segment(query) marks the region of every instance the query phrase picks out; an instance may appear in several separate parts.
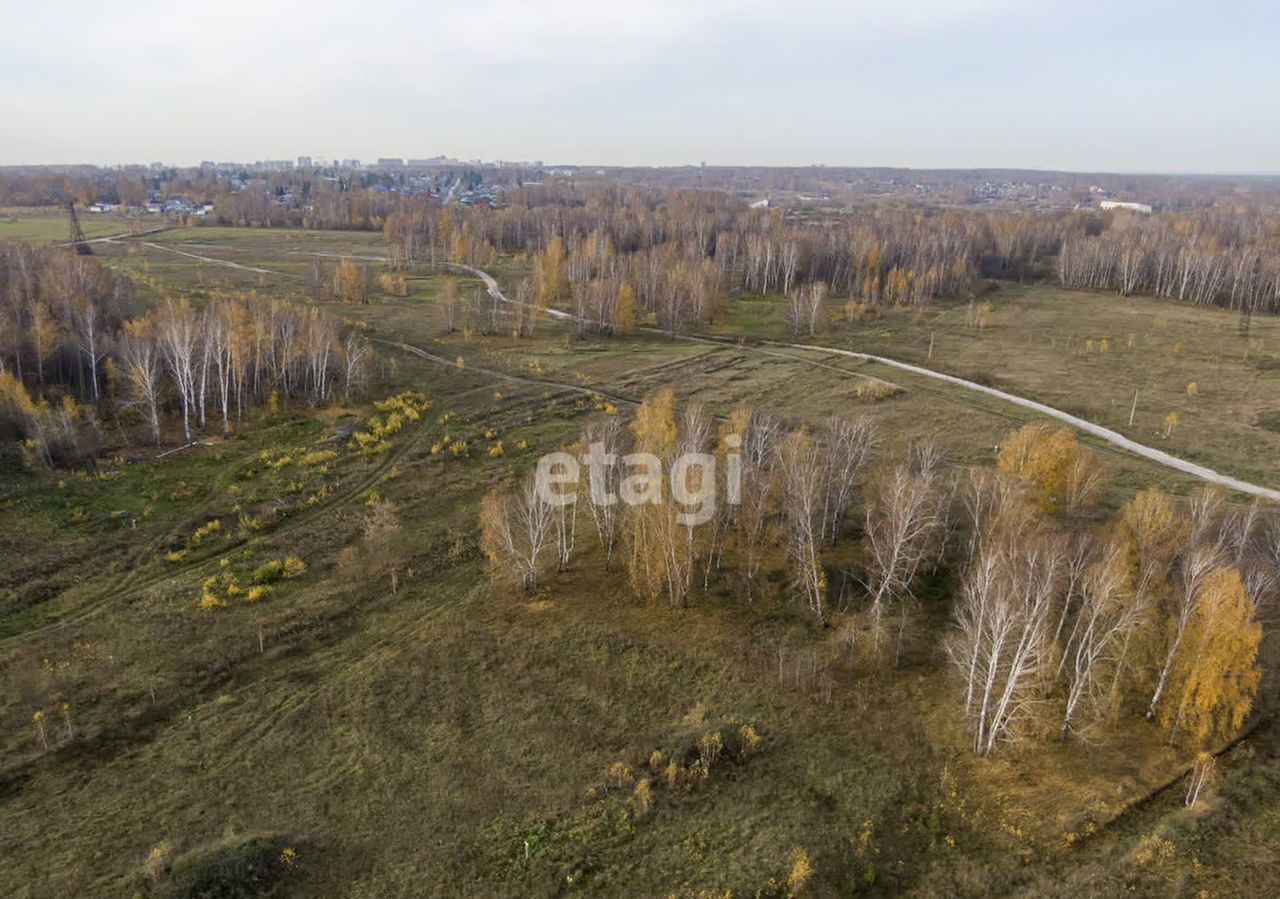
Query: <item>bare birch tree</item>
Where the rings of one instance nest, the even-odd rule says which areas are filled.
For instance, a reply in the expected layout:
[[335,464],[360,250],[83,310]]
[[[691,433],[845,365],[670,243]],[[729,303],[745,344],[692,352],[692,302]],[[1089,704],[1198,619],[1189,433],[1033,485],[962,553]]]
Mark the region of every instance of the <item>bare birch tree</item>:
[[908,608],[913,597],[912,588],[919,573],[939,552],[947,528],[946,499],[940,483],[941,477],[934,451],[926,449],[921,455],[891,467],[873,486],[866,504],[865,545],[869,558],[861,580],[870,598],[868,610],[873,649],[880,651],[886,627],[885,618],[895,607],[899,615],[898,652],[906,625]]
[[[972,733],[975,754],[988,756],[999,742],[1018,739],[1021,727],[1044,701],[1044,674],[1052,659],[1052,613],[1064,584],[1064,545],[1061,538],[1040,528],[1031,531],[1021,524],[985,522],[982,526],[985,536],[965,576],[956,610],[956,629],[946,646],[949,654],[964,681],[964,711]],[[996,506],[995,511],[1006,511],[1008,507]]]
[[1123,545],[1111,544],[1105,551],[1102,559],[1090,567],[1083,580],[1080,601],[1059,667],[1066,680],[1066,696],[1060,735],[1064,740],[1072,733],[1083,735],[1108,712],[1110,694],[1104,683],[1120,663],[1121,651],[1130,633],[1142,622],[1142,608],[1128,591],[1128,566]]
[[819,555],[823,509],[823,457],[807,432],[802,429],[792,433],[781,443],[778,457],[780,468],[780,493],[785,516],[789,566],[794,590],[820,620],[825,620],[824,600],[827,584],[825,572]]
[[839,525],[860,483],[862,475],[875,452],[878,436],[871,420],[864,416],[851,419],[831,415],[825,422],[818,436],[823,457],[823,507],[820,532],[821,539],[834,545],[838,537]]
[[584,434],[582,442],[587,448],[589,460],[588,471],[589,477],[582,482],[604,559],[605,571],[610,570],[620,534],[620,505],[618,495],[621,467],[620,460],[627,451],[627,432],[615,416],[591,424]]
[[519,580],[528,595],[536,590],[542,557],[553,541],[553,508],[542,501],[533,473],[526,477],[517,491],[511,494],[492,492],[484,498],[481,510],[482,546],[496,578],[510,577]]

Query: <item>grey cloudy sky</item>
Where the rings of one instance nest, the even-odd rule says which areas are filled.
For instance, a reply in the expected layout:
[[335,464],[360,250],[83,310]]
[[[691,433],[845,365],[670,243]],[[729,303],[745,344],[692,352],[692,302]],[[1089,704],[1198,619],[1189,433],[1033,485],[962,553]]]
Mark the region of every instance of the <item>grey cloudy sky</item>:
[[1081,170],[1184,172],[1280,172],[1280,2],[1124,0],[844,0],[446,0],[114,2],[0,0],[0,163],[250,161],[262,158],[424,156],[623,164],[832,164],[937,167],[1008,166]]

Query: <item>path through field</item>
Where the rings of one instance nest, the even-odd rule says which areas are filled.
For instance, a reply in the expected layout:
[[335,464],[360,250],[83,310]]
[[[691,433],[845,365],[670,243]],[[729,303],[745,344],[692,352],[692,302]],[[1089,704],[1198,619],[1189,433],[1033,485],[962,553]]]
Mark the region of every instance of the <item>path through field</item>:
[[[680,340],[718,343],[737,346],[746,351],[763,352],[762,346],[797,350],[875,363],[946,383],[973,392],[983,394],[1038,413],[1069,425],[1112,445],[1149,461],[1178,472],[1240,493],[1280,502],[1280,491],[1234,477],[1177,457],[1129,438],[1118,432],[1043,403],[955,376],[883,356],[826,346],[768,340],[741,344],[732,339],[693,335],[673,335],[658,329],[647,328],[642,330]],[[514,305],[518,302],[506,296],[493,276],[480,268],[460,263],[443,263],[479,278],[491,296],[503,303]],[[146,244],[212,263],[269,274],[283,274],[210,257],[203,257],[155,244]],[[309,255],[387,262],[384,256],[345,256],[334,253],[305,253]],[[545,309],[548,316],[561,321],[577,321],[573,314],[563,310]]]
[[[1143,458],[1192,477],[1236,491],[1274,501],[1280,501],[1280,491],[1236,478],[1179,458],[1131,439],[1115,431],[1040,402],[961,378],[883,356],[817,345],[763,340],[762,345],[801,350],[877,363],[944,382],[1005,401],[1061,421]],[[454,263],[454,266],[470,272],[483,280],[490,294],[501,301],[510,304],[516,302],[505,296],[492,276],[478,268]],[[554,318],[574,321],[573,314],[558,310],[545,310]],[[676,339],[711,340],[728,344],[734,342],[724,339],[677,335]],[[754,349],[748,343],[743,349]],[[645,329],[660,333],[656,329]]]

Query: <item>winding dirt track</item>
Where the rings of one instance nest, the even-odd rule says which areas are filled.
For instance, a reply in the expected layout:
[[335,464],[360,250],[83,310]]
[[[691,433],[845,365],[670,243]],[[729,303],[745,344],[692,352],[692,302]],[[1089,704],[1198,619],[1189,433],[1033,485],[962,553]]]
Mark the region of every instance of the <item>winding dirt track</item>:
[[268,274],[288,277],[287,273],[240,264],[227,260],[199,255],[153,242],[143,242],[144,246],[158,250],[164,251],[205,262],[224,266],[240,270],[263,274]]
[[[741,348],[760,352],[761,346],[798,350],[842,358],[850,358],[882,365],[949,384],[966,390],[995,398],[1062,422],[1132,454],[1188,476],[1235,491],[1275,502],[1280,502],[1280,490],[1249,482],[1179,458],[1129,438],[1118,432],[1043,403],[958,377],[883,356],[818,345],[764,340],[754,345],[746,344]],[[506,297],[493,276],[481,269],[466,264],[449,262],[443,264],[469,273],[481,280],[491,296],[503,303],[515,305],[519,302]],[[280,272],[246,266],[226,260],[200,256],[149,242],[149,246],[216,264],[266,274],[285,274]],[[658,329],[642,329],[680,340],[738,346],[737,341],[704,336],[672,334]],[[386,262],[385,256],[359,256],[334,253],[301,253],[307,255]],[[561,321],[575,321],[576,317],[565,310],[545,309],[548,316]]]
[[[876,363],[987,395],[1060,421],[1140,457],[1184,474],[1242,493],[1273,501],[1280,502],[1280,490],[1245,481],[1179,458],[1131,439],[1118,432],[1040,402],[920,366],[877,355],[817,345],[774,341],[761,341],[762,345],[804,351]],[[504,295],[491,275],[472,266],[450,263],[455,267],[468,271],[483,280],[490,294],[502,302],[511,303],[515,302]],[[574,315],[560,310],[545,310],[554,318],[573,321]],[[676,339],[724,342],[714,338],[674,335]]]
[[1280,502],[1280,491],[1236,478],[1176,457],[1133,440],[1115,431],[1042,403],[970,381],[919,366],[880,356],[842,349],[799,344],[767,341],[768,345],[807,350],[868,361],[888,366],[945,382],[994,397],[1056,419],[1148,460],[1208,482],[1240,492]]

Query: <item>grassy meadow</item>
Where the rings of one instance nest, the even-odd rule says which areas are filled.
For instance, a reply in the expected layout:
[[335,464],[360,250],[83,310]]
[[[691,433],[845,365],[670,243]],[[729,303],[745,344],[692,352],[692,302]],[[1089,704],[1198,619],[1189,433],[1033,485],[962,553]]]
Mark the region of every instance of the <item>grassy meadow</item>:
[[[67,242],[70,238],[68,216],[64,209],[37,210],[26,208],[0,208],[0,240],[13,239],[42,244]],[[79,209],[78,214],[85,236],[90,239],[126,233],[129,227],[127,220],[111,215],[94,214]]]
[[[475,523],[481,496],[574,439],[608,400],[623,412],[660,386],[723,414],[744,400],[813,422],[835,411],[872,415],[893,444],[934,433],[963,465],[989,465],[1000,436],[1032,418],[1026,410],[876,365],[758,343],[787,336],[779,298],[730,298],[714,332],[743,342],[671,341],[650,335],[579,340],[564,323],[544,322],[533,340],[443,333],[439,273],[413,273],[404,299],[373,292],[367,306],[312,298],[308,286],[316,259],[329,272],[339,255],[382,256],[380,234],[194,227],[100,246],[103,260],[130,273],[140,305],[175,292],[196,300],[238,289],[311,303],[365,324],[384,361],[374,397],[345,407],[281,409],[163,458],[146,446],[118,447],[91,472],[9,476],[0,504],[0,895],[20,897],[675,896],[687,899],[788,895],[802,857],[812,866],[802,896],[1262,896],[1280,890],[1280,770],[1271,693],[1254,732],[1224,755],[1216,796],[1189,811],[1181,803],[1188,758],[1139,720],[1099,743],[1013,745],[982,761],[970,754],[939,638],[947,626],[954,573],[944,569],[923,588],[922,639],[896,672],[873,676],[839,659],[838,637],[789,600],[776,576],[757,605],[745,607],[722,578],[686,610],[638,602],[620,571],[604,571],[585,521],[574,567],[547,577],[533,597],[490,582]],[[1280,487],[1280,433],[1266,425],[1280,409],[1280,322],[1258,319],[1244,342],[1232,316],[1173,304],[1005,285],[991,293],[992,322],[980,332],[966,326],[966,303],[834,325],[819,341],[928,364],[1048,402],[1231,474]],[[1099,446],[1111,477],[1110,507],[1148,485],[1187,494],[1194,481]],[[372,425],[376,401],[411,390],[421,415],[370,453],[338,436]],[[667,782],[666,764],[697,757],[700,739],[720,733],[726,751],[705,783]],[[509,261],[495,270],[505,285],[523,274]],[[640,808],[634,784],[647,777],[653,798]],[[392,527],[374,515],[382,500],[395,506]],[[1181,421],[1166,439],[1161,428],[1171,410]],[[459,279],[464,298],[479,281]]]
[[[970,303],[962,301],[936,301],[925,311],[889,309],[877,317],[848,321],[838,300],[830,328],[815,343],[887,356],[965,378],[1052,405],[1189,460],[1268,486],[1280,487],[1280,321],[1268,316],[1254,316],[1245,333],[1237,313],[1144,297],[1125,297],[1068,291],[1053,286],[994,282],[996,286],[978,302],[991,302],[991,322],[981,329],[969,325]],[[748,335],[791,342],[783,298],[747,296],[731,302],[722,322],[713,331],[726,336]],[[910,376],[888,368],[874,373],[891,380]],[[1178,419],[1171,432],[1166,431],[1170,413]]]

